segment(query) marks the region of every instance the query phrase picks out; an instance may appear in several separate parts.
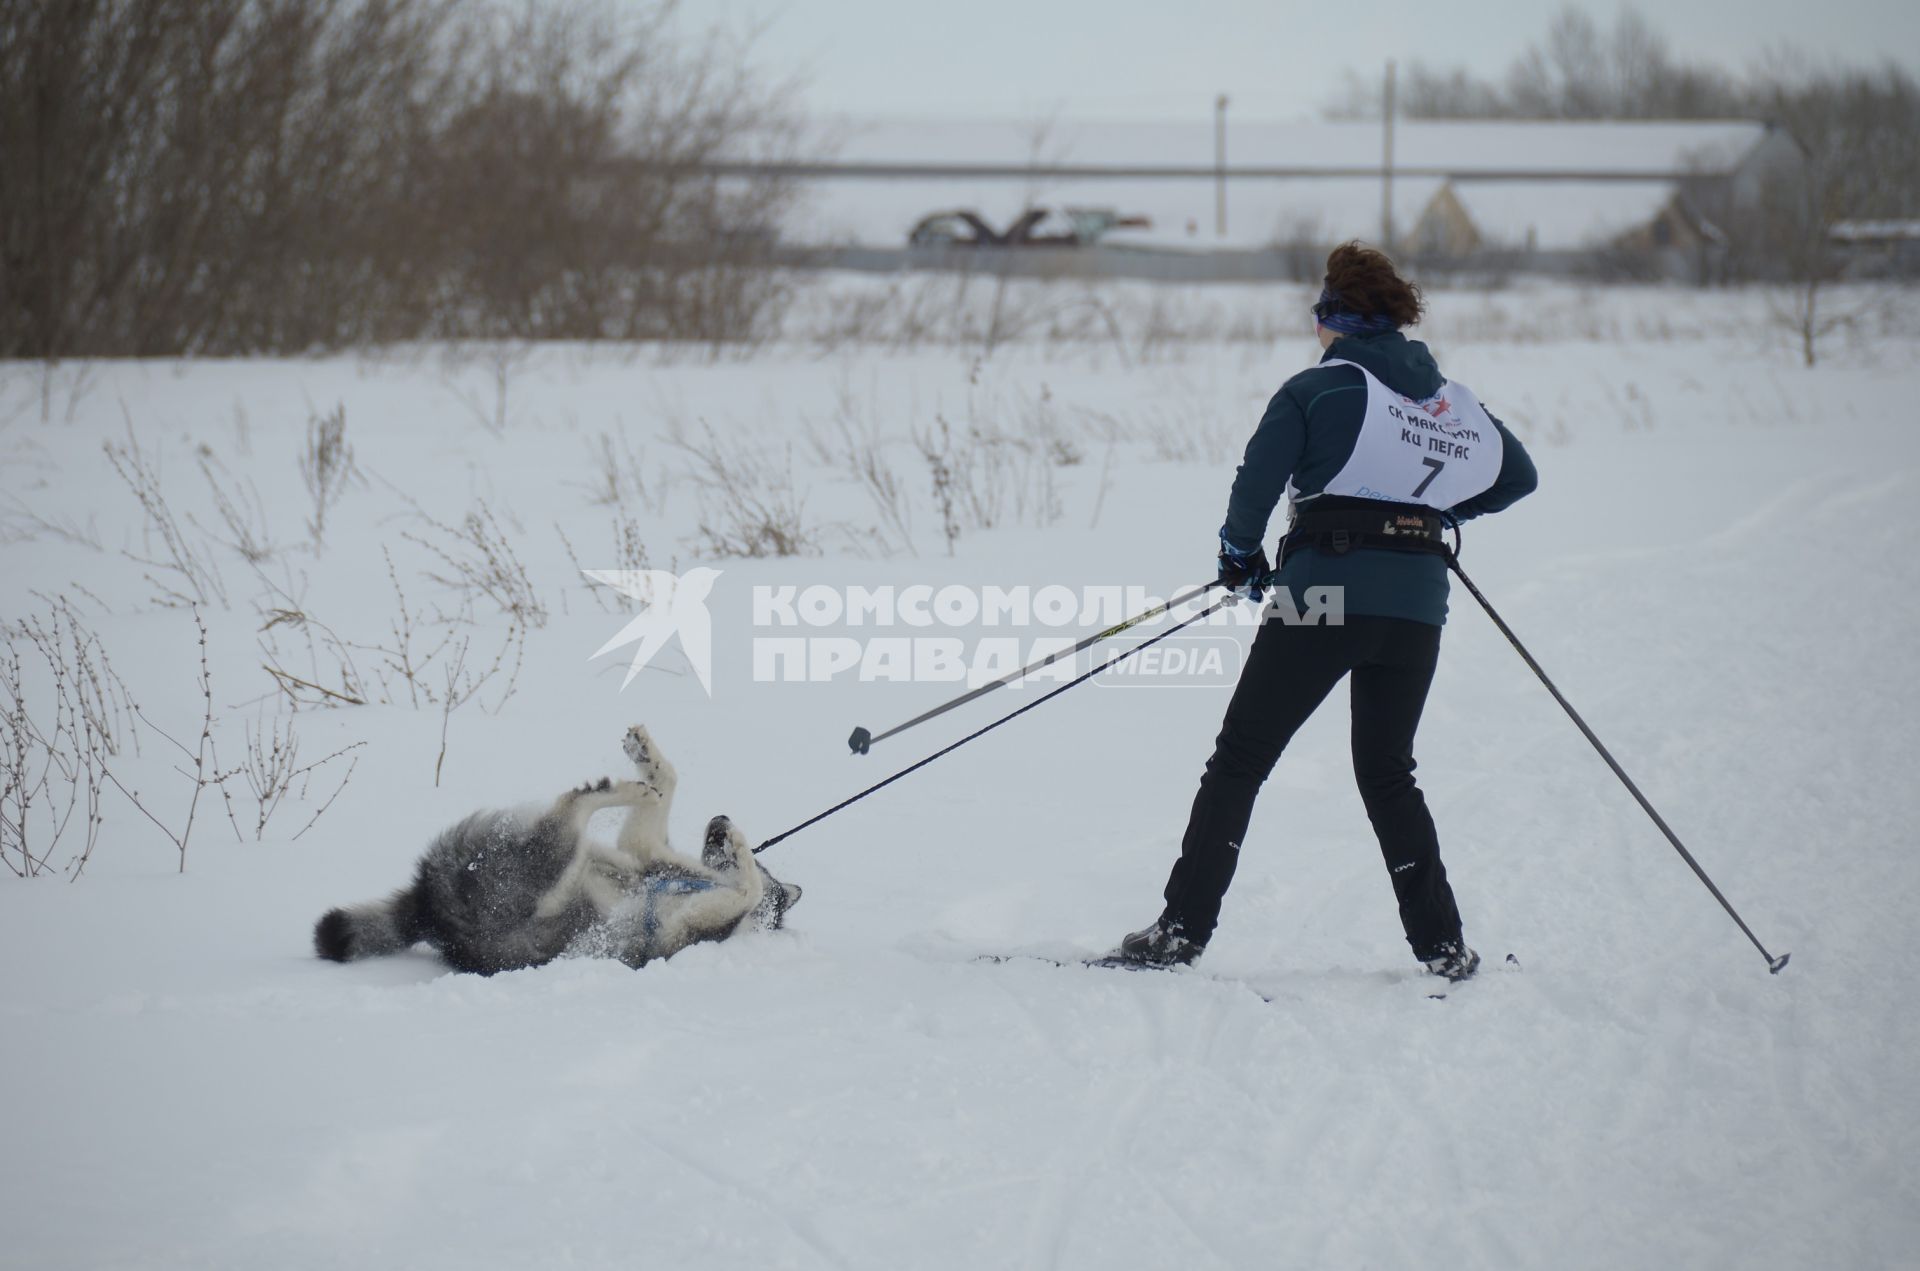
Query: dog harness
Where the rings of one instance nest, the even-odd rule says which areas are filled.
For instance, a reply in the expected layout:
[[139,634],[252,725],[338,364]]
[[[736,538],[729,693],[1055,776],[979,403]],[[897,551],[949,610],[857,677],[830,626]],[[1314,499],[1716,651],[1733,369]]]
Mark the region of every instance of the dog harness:
[[657,875],[645,881],[641,925],[644,938],[650,942],[658,933],[659,923],[657,908],[660,897],[688,895],[714,889],[718,885],[711,880],[680,875]]

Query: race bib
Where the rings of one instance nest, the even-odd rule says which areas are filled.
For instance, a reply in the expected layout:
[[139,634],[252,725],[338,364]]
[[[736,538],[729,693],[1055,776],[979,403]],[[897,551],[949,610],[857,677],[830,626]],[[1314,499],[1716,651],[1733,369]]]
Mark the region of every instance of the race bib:
[[1420,401],[1397,394],[1356,363],[1334,358],[1320,365],[1350,365],[1362,371],[1367,387],[1367,410],[1356,444],[1345,465],[1327,485],[1322,493],[1416,504],[1444,511],[1485,491],[1497,481],[1503,462],[1503,441],[1487,412],[1468,387],[1448,380],[1435,396]]

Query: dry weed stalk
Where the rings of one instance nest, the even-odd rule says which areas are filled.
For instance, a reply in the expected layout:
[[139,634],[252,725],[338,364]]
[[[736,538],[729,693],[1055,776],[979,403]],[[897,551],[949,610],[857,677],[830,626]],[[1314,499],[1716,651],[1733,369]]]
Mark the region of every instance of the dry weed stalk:
[[[299,763],[299,741],[292,722],[274,721],[264,730],[249,723],[246,728],[247,757],[240,765],[215,775],[237,840],[245,841],[230,787],[237,781],[244,783],[254,807],[253,836],[255,842],[263,840],[265,828],[289,796],[306,803],[313,775],[328,764],[366,745],[364,741],[351,743],[312,763]],[[350,757],[347,771],[293,839],[297,840],[320,819],[350,782],[359,757]]]
[[[612,523],[612,553],[613,567],[624,571],[637,572],[653,568],[637,521],[623,510],[615,513]],[[621,604],[616,591],[597,584],[587,577],[587,570],[565,530],[556,522],[554,526],[576,574],[581,580],[579,585],[591,595],[602,613],[621,612]],[[669,569],[677,571],[677,561],[669,565]]]
[[868,497],[881,521],[871,536],[882,552],[888,554],[897,547],[917,556],[912,536],[912,501],[904,480],[885,454],[890,442],[884,435],[877,420],[864,415],[849,383],[840,383],[830,433],[808,423],[805,436],[821,465],[847,472]]
[[446,566],[447,574],[428,574],[427,578],[459,593],[467,602],[478,596],[490,601],[522,628],[537,629],[544,626],[550,613],[534,591],[529,575],[490,505],[482,499],[455,528],[422,513],[418,513],[439,539],[404,531],[402,536],[428,550]]
[[316,553],[323,549],[328,514],[359,474],[351,445],[346,441],[344,404],[339,404],[328,414],[311,416],[308,421],[304,446],[299,457],[299,469],[311,508],[307,525]]
[[914,441],[928,469],[934,503],[939,513],[950,556],[962,532],[991,529],[1009,523],[1048,526],[1059,519],[1062,509],[1054,473],[1054,462],[1045,440],[1009,435],[990,425],[975,423],[960,431],[942,414],[936,414],[934,425],[914,431]]
[[184,873],[199,802],[207,787],[220,784],[213,749],[213,708],[206,624],[197,605],[190,607],[196,626],[200,668],[196,680],[203,706],[200,732],[191,749],[149,719],[135,703],[131,707],[138,720],[173,746],[191,768],[176,764],[173,770],[191,784],[192,791],[179,831],[174,829],[147,807],[138,790],[130,790],[110,768],[102,768],[105,778],[174,844],[178,858],[178,871]]
[[238,553],[249,565],[259,568],[279,551],[273,542],[263,499],[251,481],[242,484],[225,466],[211,448],[203,444],[198,451],[199,466],[209,488],[215,508],[226,530],[226,536],[207,535]]
[[[261,668],[269,674],[292,710],[305,706],[366,705],[369,695],[366,682],[354,658],[355,647],[283,593],[283,604],[264,611],[265,621],[259,629],[258,640],[263,659]],[[280,631],[296,632],[304,644],[307,660],[307,675],[298,675],[286,668],[279,640]],[[327,687],[322,681],[331,679],[338,687]]]
[[[439,700],[442,716],[440,749],[434,767],[434,785],[438,788],[448,747],[448,732],[452,714],[470,701],[477,699],[488,683],[504,672],[506,676],[504,692],[488,713],[497,713],[513,694],[524,657],[525,629],[516,627],[509,632],[509,638],[485,669],[477,672],[468,668],[467,659],[472,637],[464,635],[450,656],[442,660],[443,675]],[[506,656],[510,650],[514,656],[511,666],[506,665]],[[482,710],[488,709],[482,701]]]
[[[165,496],[157,457],[140,448],[129,417],[125,443],[103,442],[103,449],[111,465],[136,500],[143,513],[147,556],[125,553],[134,561],[173,578],[165,582],[150,573],[145,576],[156,592],[157,603],[169,607],[226,604],[226,586],[215,563],[191,539]],[[153,552],[155,539],[160,544],[158,553]]]
[[805,493],[794,485],[791,447],[782,447],[777,460],[767,450],[748,441],[723,442],[704,421],[700,437],[689,437],[675,420],[669,441],[691,461],[684,474],[699,492],[701,507],[699,527],[703,554],[710,557],[787,557],[817,554],[815,531],[805,522]]
[[649,481],[644,470],[645,450],[630,443],[623,431],[618,434],[602,431],[589,446],[589,459],[593,466],[594,480],[584,485],[591,500],[595,505],[628,508],[630,494],[641,509],[656,516],[661,511],[664,481]]
[[[65,867],[72,878],[81,875],[97,844],[108,763],[138,741],[133,735],[134,704],[96,635],[88,629],[64,596],[50,601],[46,616],[34,615],[6,627],[0,660],[0,778],[0,862],[18,877],[28,878],[50,871],[53,852],[79,816],[81,845]],[[47,707],[36,720],[22,646],[33,653],[35,671],[45,674]]]

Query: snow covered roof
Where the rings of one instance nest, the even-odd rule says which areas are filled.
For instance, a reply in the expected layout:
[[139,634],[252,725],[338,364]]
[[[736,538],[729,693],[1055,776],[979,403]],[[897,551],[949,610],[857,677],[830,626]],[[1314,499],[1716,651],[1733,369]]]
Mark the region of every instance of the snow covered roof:
[[[1077,168],[1211,172],[1215,159],[1213,122],[1205,117],[1191,122],[1041,121],[925,119],[835,120],[824,131],[833,140],[812,163],[824,168],[926,168],[1071,170]],[[1395,166],[1443,175],[1493,171],[1537,175],[1603,172],[1622,175],[1669,176],[1687,171],[1729,171],[1766,136],[1766,125],[1749,121],[1666,122],[1584,121],[1400,121],[1394,129]],[[1380,167],[1383,130],[1378,122],[1274,123],[1229,118],[1226,130],[1228,171],[1350,171]]]
[[1553,251],[1572,251],[1603,246],[1653,220],[1675,196],[1673,181],[1488,181],[1454,181],[1450,190],[1483,240],[1488,246]]
[[1920,220],[1862,220],[1837,222],[1832,227],[1830,233],[1833,238],[1845,241],[1873,241],[1903,239],[1920,239]]

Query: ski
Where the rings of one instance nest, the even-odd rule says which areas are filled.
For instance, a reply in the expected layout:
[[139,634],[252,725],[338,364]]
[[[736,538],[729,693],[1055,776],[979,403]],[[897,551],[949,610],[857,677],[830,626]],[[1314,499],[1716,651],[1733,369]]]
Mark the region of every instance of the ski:
[[[977,955],[971,960],[983,964],[1001,964],[1019,962],[1034,962],[1058,968],[1080,967],[1141,973],[1157,972],[1183,974],[1245,989],[1269,1004],[1276,1003],[1277,998],[1246,981],[1212,975],[1189,966],[1158,967],[1111,955],[1069,959],[1034,953],[1018,953],[1012,954],[987,953]],[[1426,1000],[1445,1001],[1454,989],[1479,977],[1476,975],[1427,992]],[[1509,952],[1496,969],[1518,971],[1522,968],[1516,955]]]
[[1065,959],[1042,954],[988,954],[976,955],[973,961],[977,963],[996,964],[1029,961],[1060,968],[1085,968],[1122,971],[1133,973],[1176,973],[1244,989],[1269,1004],[1276,1000],[1245,981],[1212,975],[1188,966],[1154,966],[1112,955],[1105,955],[1088,958]]

